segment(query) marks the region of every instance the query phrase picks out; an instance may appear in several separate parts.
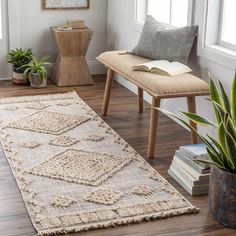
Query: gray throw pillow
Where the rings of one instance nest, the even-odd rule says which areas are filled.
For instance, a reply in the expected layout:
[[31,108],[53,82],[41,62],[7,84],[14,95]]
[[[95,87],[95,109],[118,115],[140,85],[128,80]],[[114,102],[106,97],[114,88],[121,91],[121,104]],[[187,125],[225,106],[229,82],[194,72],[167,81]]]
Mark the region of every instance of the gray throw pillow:
[[157,21],[151,16],[147,16],[147,18],[142,31],[138,44],[131,53],[132,54],[154,60],[159,60],[178,61],[184,63],[186,63],[198,31],[198,26],[188,26],[181,28],[175,28],[166,24],[161,23]]

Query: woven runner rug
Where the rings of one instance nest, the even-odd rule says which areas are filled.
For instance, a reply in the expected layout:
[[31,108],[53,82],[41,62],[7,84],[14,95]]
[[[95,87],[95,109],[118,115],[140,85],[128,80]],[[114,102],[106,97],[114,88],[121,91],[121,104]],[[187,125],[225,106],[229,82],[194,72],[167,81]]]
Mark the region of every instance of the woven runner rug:
[[115,132],[114,132],[75,92],[63,94],[20,97],[0,99],[0,131],[2,146],[15,178],[35,229],[39,235],[48,235],[63,234],[138,222],[145,220],[157,219],[186,214],[196,213],[200,210],[193,206],[139,155]]

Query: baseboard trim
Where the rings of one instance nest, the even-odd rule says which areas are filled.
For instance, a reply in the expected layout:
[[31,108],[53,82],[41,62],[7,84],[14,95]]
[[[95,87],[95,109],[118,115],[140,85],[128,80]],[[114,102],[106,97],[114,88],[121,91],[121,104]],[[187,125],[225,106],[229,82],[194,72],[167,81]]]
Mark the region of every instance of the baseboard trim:
[[[97,75],[106,74],[106,70],[104,66],[102,66],[104,65],[96,61],[87,61],[87,62],[91,75]],[[49,73],[50,75],[52,72],[53,68],[52,68]],[[55,62],[51,64],[53,64],[53,67],[54,67],[56,63]]]
[[104,66],[105,65],[103,65],[100,63],[96,61],[89,61],[87,62],[88,64],[91,75],[95,75],[106,74],[106,70]]
[[[99,75],[106,74],[106,70],[104,66],[100,63],[96,61],[88,61],[88,63],[87,61],[88,65],[91,75]],[[11,80],[11,77],[7,78],[0,78],[0,81],[9,80]],[[52,71],[51,67],[49,70],[49,75],[51,75]],[[56,63],[52,63],[54,67],[55,64]]]
[[11,80],[10,76],[9,78],[0,78],[0,82],[1,81]]

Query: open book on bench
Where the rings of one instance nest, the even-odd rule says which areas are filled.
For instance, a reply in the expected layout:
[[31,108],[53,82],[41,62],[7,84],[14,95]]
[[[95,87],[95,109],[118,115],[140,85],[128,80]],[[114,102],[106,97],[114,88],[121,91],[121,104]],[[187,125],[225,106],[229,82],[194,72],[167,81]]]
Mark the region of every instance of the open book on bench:
[[190,72],[193,71],[189,67],[181,63],[177,62],[171,62],[164,60],[155,60],[153,61],[152,61],[134,66],[133,67],[134,70],[145,71],[162,75],[173,76]]

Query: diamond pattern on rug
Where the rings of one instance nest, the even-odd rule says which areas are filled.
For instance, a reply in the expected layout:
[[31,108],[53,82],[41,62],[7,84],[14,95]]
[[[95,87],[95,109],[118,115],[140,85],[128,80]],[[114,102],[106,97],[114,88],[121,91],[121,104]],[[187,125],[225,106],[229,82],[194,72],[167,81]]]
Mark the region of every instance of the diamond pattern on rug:
[[77,143],[78,141],[79,143],[79,140],[75,138],[73,138],[66,136],[61,136],[57,138],[50,141],[49,142],[50,145],[57,146],[68,147],[73,145]]
[[61,207],[65,208],[77,203],[76,199],[72,198],[73,197],[60,196],[59,197],[55,197],[50,203],[52,206],[57,207]]
[[42,144],[41,143],[34,141],[29,141],[24,143],[20,146],[22,147],[30,149],[33,149],[38,147]]
[[143,185],[139,185],[135,186],[132,190],[133,195],[134,194],[147,196],[148,195],[152,194],[153,190],[152,191],[151,187]]
[[33,174],[62,180],[86,185],[95,186],[99,185],[117,172],[121,170],[125,166],[129,164],[132,158],[127,157],[123,157],[84,151],[80,150],[73,149],[69,149],[38,165],[37,165],[30,170],[30,173]]
[[88,141],[99,142],[105,139],[104,136],[97,135],[93,134],[94,135],[91,135],[87,138],[85,139]]
[[69,106],[73,104],[73,102],[63,101],[64,102],[59,102],[55,105],[60,106]]
[[19,109],[19,107],[17,106],[8,106],[4,108],[4,110],[9,111],[15,111]]
[[119,191],[115,191],[111,189],[105,188],[100,188],[95,190],[86,196],[85,200],[96,203],[101,204],[107,205],[111,205],[118,201],[123,195],[123,193]]
[[25,107],[29,109],[42,110],[47,107],[49,107],[49,105],[39,102],[35,102],[33,103],[27,104]]
[[7,125],[7,127],[12,128],[19,129],[41,133],[53,134],[54,135],[59,135],[76,127],[89,120],[90,118],[83,116],[78,116],[66,114],[47,111],[39,111],[41,112],[34,113],[34,114],[19,120],[11,123]]

